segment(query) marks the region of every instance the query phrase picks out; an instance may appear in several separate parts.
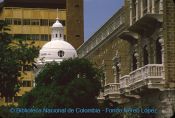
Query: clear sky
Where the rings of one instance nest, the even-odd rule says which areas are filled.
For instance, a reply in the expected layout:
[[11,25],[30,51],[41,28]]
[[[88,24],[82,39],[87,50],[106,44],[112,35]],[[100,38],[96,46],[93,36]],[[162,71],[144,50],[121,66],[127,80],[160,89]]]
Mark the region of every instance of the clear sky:
[[89,39],[93,34],[94,33],[115,13],[116,13],[118,9],[119,9],[123,6],[124,2],[124,0],[84,0],[84,35],[85,41]]

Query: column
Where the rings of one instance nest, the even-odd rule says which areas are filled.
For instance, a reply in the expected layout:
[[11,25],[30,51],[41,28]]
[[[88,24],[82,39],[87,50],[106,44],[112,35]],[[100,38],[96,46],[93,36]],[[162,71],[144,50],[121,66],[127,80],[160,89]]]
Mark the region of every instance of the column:
[[156,1],[152,0],[152,14],[156,13],[155,12],[155,2]]
[[139,8],[138,4],[138,0],[136,0],[136,22],[138,19],[138,8]]
[[141,15],[142,18],[143,14],[143,0],[140,0],[141,4],[140,10],[141,12],[140,16]]
[[159,9],[159,14],[163,14],[163,0],[160,0]]
[[150,0],[147,0],[147,13],[150,13]]
[[105,86],[104,84],[105,87],[107,83],[106,81],[107,79],[106,72],[104,72],[104,77],[105,83],[104,81]]
[[165,68],[164,64],[165,66],[164,59],[164,44],[163,33],[162,35],[163,31],[163,28],[161,28],[160,31],[160,37],[159,41],[161,44],[162,48],[161,53],[162,51],[162,58],[163,70],[162,74],[163,72],[163,79],[165,79]]
[[113,64],[113,68],[112,66],[114,77],[114,83],[118,82],[117,81],[116,79],[117,77],[116,68],[115,64]]
[[137,68],[139,68],[139,54],[137,52],[133,55],[136,57],[137,62],[136,65],[137,63]]
[[130,0],[130,25],[132,25],[132,0]]

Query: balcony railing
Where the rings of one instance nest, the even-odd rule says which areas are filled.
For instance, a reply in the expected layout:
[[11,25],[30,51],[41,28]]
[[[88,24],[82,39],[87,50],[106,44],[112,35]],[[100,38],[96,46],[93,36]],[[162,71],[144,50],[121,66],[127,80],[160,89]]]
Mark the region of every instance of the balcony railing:
[[126,89],[126,87],[129,91],[134,90],[141,87],[146,85],[147,86],[149,87],[147,88],[158,88],[162,89],[161,88],[164,83],[163,74],[163,65],[161,64],[149,64],[147,65],[142,67],[132,72],[128,75],[124,76],[120,78],[120,90]]
[[120,92],[123,93],[128,92],[129,82],[129,80],[130,76],[128,75],[126,75],[120,78]]
[[100,92],[99,96],[97,98],[99,102],[102,102],[105,98],[104,97],[104,93],[102,92]]
[[119,90],[120,84],[118,83],[111,83],[107,84],[104,88],[104,96],[110,95],[109,96],[111,95],[118,94],[120,93]]

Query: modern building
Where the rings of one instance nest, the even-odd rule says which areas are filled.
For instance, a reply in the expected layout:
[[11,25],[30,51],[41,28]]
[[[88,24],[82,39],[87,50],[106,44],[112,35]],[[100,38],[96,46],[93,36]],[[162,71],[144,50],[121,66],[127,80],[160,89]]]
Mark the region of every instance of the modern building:
[[100,68],[104,70],[105,79],[102,83],[104,87],[104,92],[101,92],[98,98],[100,103],[101,102],[106,99],[109,99],[113,101],[118,103],[120,107],[131,108],[148,108],[154,110],[154,112],[149,114],[138,111],[138,114],[131,113],[124,113],[124,117],[135,117],[134,115],[145,118],[170,118],[175,112],[175,19],[175,5],[173,0],[125,0],[123,7],[108,20],[95,34],[91,36],[89,40],[84,43],[78,50],[78,56],[86,58],[90,60]]
[[[50,33],[54,30],[51,27],[55,21],[55,20],[58,16],[59,20],[59,23],[60,21],[63,26],[64,30],[61,34],[62,39],[64,39],[69,43],[70,47],[73,46],[72,49],[74,49],[73,47],[77,48],[84,42],[83,9],[83,0],[78,0],[74,1],[70,0],[2,0],[4,1],[0,3],[0,18],[1,20],[5,20],[9,25],[11,30],[9,33],[13,36],[19,38],[21,38],[28,41],[35,41],[36,45],[41,47],[46,43],[52,38],[55,37]],[[21,95],[22,95],[26,92],[31,90],[33,88],[34,76],[33,72],[29,69],[27,67],[22,69],[27,73],[22,73],[22,77],[20,78],[19,78],[22,84],[20,90],[20,91],[17,95],[12,98],[0,98],[0,105],[5,105],[10,103],[15,104]],[[67,55],[66,52],[65,55]]]
[[[4,0],[4,1],[0,3],[0,19],[2,19],[6,21],[10,26],[11,30],[10,34],[14,36],[21,37],[28,40],[34,40],[40,46],[44,45],[43,44],[51,39],[51,35],[50,34],[51,30],[50,28],[55,21],[55,20],[58,14],[58,16],[60,21],[63,25],[65,29],[64,34],[64,38],[76,48],[77,48],[82,44],[84,39],[83,33],[83,0],[78,0],[74,1],[70,0],[30,0]],[[57,14],[57,10],[58,8],[58,12]]]

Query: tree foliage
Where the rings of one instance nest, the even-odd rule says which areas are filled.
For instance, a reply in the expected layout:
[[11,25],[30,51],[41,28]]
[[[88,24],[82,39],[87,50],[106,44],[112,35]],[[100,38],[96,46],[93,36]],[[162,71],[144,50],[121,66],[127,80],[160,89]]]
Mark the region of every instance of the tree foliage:
[[38,52],[39,48],[34,46],[34,42],[29,43],[29,42],[22,40],[24,39],[13,40],[13,37],[7,33],[10,30],[6,22],[2,20],[0,20],[0,93],[1,97],[11,97],[15,95],[18,90],[19,92],[20,83],[19,79],[21,76],[21,72],[24,70],[20,70],[26,66],[33,67],[34,59],[34,58],[38,56]]
[[102,71],[94,67],[92,63],[85,59],[81,59],[77,58],[75,59],[69,59],[64,61],[59,64],[55,62],[47,64],[45,66],[40,72],[36,78],[36,87],[30,92],[24,95],[19,103],[20,106],[31,107],[42,107],[40,108],[47,107],[51,108],[66,107],[93,107],[97,106],[97,101],[96,97],[97,97],[101,88],[100,79],[104,78],[103,77]]

